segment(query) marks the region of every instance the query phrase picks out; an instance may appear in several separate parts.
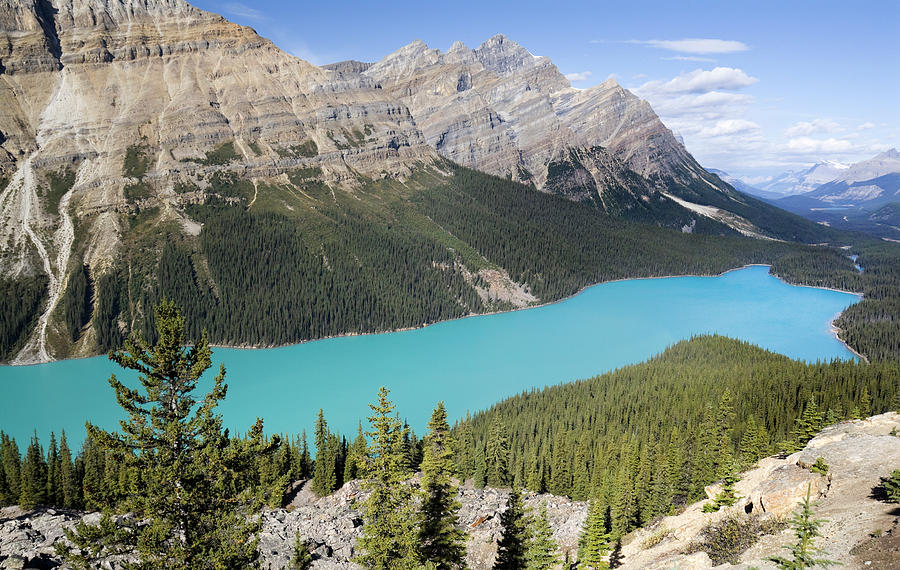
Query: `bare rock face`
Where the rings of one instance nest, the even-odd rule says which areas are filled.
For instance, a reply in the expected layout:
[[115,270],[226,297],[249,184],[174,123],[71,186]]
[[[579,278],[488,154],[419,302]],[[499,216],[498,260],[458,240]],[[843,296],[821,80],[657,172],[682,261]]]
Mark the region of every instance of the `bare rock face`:
[[625,167],[645,177],[656,175],[673,176],[680,169],[693,169],[696,163],[658,118],[648,104],[621,87],[612,79],[589,89],[575,90],[547,57],[536,56],[501,34],[491,38],[474,50],[457,41],[445,54],[417,40],[386,57],[361,73],[377,80],[382,87],[409,107],[425,137],[441,154],[465,166],[545,187],[550,163],[564,157],[572,149],[606,148],[618,163],[614,167],[595,165],[587,170],[599,183],[600,195],[606,187],[601,178],[611,170]]
[[[330,496],[317,498],[306,488],[301,489],[289,508],[269,510],[262,513],[263,526],[259,536],[260,568],[275,569],[289,568],[297,535],[305,543],[314,560],[313,569],[359,569],[351,560],[359,553],[355,549],[357,539],[361,536],[363,520],[358,503],[366,497],[357,481],[352,481]],[[80,519],[92,524],[99,522],[99,513],[59,512],[55,510],[24,512],[13,506],[0,510],[0,568],[5,564],[23,564],[17,567],[55,567],[61,562],[55,553],[54,544],[65,540],[64,528],[72,528]],[[459,499],[462,506],[459,513],[459,523],[468,535],[466,564],[474,570],[486,570],[492,567],[500,534],[499,513],[505,509],[508,491],[488,488],[480,490],[468,486],[460,490]],[[561,552],[568,552],[574,559],[579,534],[587,512],[587,503],[574,502],[564,497],[531,493],[524,496],[526,507],[538,510],[542,504],[547,504],[548,516]]]
[[[175,185],[198,184],[211,173],[226,171],[246,180],[269,179],[297,167],[317,168],[323,180],[352,189],[361,177],[408,176],[415,167],[438,159],[424,141],[407,108],[377,89],[373,81],[356,75],[348,79],[284,53],[255,32],[178,0],[4,0],[0,5],[0,179],[8,183],[0,191],[0,277],[49,275],[49,301],[34,333],[16,362],[48,361],[53,357],[45,338],[56,323],[50,318],[64,288],[77,224],[87,242],[83,261],[98,275],[113,263],[125,231],[120,214],[135,209],[124,188],[140,182],[146,206],[158,205],[177,219]],[[128,148],[138,148],[148,164],[139,179],[125,174],[124,163]],[[74,171],[74,185],[61,196],[50,197],[51,176]],[[228,144],[232,154],[217,162],[206,160],[207,154]]]

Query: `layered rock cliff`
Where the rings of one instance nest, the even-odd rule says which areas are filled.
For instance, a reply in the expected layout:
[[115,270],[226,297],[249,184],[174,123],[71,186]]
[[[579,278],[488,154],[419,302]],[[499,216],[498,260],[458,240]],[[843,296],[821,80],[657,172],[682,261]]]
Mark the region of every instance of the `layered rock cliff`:
[[[685,168],[697,175],[705,174],[655,114],[649,104],[618,85],[614,78],[585,90],[574,89],[548,58],[535,55],[500,33],[473,50],[458,41],[445,53],[429,48],[421,41],[411,43],[364,70],[362,74],[377,80],[382,87],[409,107],[425,137],[441,154],[465,166],[545,187],[548,177],[548,167],[552,162],[566,159],[570,150],[603,147],[622,165],[646,178],[657,176],[683,176]],[[598,180],[615,169],[597,166],[588,169]]]

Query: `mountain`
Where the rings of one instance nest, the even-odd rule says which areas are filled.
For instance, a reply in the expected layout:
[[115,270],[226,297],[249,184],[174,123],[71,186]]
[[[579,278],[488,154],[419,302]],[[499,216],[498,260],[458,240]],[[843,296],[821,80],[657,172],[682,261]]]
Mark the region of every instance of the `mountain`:
[[737,190],[746,194],[749,194],[765,200],[774,200],[783,197],[783,195],[772,192],[765,191],[723,171],[712,168],[707,168],[707,171],[717,176],[723,181],[729,184]]
[[796,171],[789,171],[777,176],[765,184],[761,185],[760,189],[780,196],[780,197],[805,193],[813,190],[820,185],[838,178],[851,166],[839,162],[826,160],[815,164],[808,169]]
[[548,58],[537,56],[500,33],[472,50],[458,41],[445,53],[416,40],[375,63],[342,62],[330,67],[348,77],[357,75],[374,79],[380,87],[408,107],[424,137],[441,155],[466,167],[529,184],[538,189],[592,205],[615,215],[679,228],[689,224],[700,215],[722,230],[750,235],[797,239],[798,218],[780,218],[776,209],[739,193],[702,168],[647,104],[611,79],[588,89],[574,89]]
[[[95,353],[116,347],[127,330],[152,332],[150,308],[163,296],[178,300],[196,324],[221,344],[278,344],[327,335],[390,329],[559,298],[595,280],[656,271],[695,271],[748,257],[735,245],[672,236],[692,256],[678,257],[652,244],[664,241],[651,227],[611,223],[604,214],[687,232],[825,242],[830,231],[739,192],[701,168],[646,104],[611,80],[587,90],[573,89],[548,58],[537,57],[501,35],[472,50],[457,42],[446,54],[415,42],[375,63],[347,62],[321,68],[285,53],[255,32],[178,0],[28,0],[0,5],[0,289],[8,292],[0,325],[0,358],[28,362]],[[511,254],[517,236],[480,237],[493,223],[525,228],[536,210],[556,225],[533,229],[555,242],[554,259]],[[523,259],[557,268],[608,238],[629,235],[628,246],[596,256],[551,285],[540,267],[523,265]],[[606,257],[633,251],[632,258],[611,272]],[[557,194],[582,206],[571,213],[560,201],[547,194]],[[571,252],[571,239],[588,240],[581,253]],[[704,248],[716,248],[715,261],[700,261]],[[459,165],[512,180],[507,185]],[[484,196],[485,188],[495,189],[503,199]],[[507,247],[488,254],[499,238]],[[578,219],[578,231],[564,226]],[[574,235],[598,227],[591,236]]]
[[790,206],[797,204],[808,203],[813,207],[856,207],[868,209],[892,202],[900,200],[900,153],[894,148],[876,156],[871,159],[855,163],[834,179],[822,184],[812,191],[795,197],[784,199],[783,203]]
[[900,202],[900,153],[895,149],[890,149],[870,159],[853,164],[843,171],[837,178],[820,185],[810,192],[780,199],[773,203],[815,221],[846,229],[857,229],[895,238],[897,229],[882,213],[869,217],[877,210]]

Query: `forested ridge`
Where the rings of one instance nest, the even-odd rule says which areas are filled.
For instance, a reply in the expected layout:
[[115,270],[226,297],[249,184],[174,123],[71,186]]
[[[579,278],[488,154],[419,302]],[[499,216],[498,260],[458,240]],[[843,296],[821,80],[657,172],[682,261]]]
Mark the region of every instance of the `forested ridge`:
[[[317,179],[315,169],[301,169],[290,176],[291,185],[258,185],[256,199],[250,208],[253,185],[228,176],[213,176],[205,203],[184,205],[183,215],[203,224],[199,237],[185,235],[177,223],[160,219],[159,209],[149,208],[132,215],[123,253],[111,270],[99,275],[76,271],[71,282],[86,284],[66,290],[64,324],[71,339],[81,338],[80,329],[88,321],[96,334],[83,337],[100,352],[117,348],[131,329],[153,338],[152,308],[164,297],[175,300],[185,310],[191,339],[207,329],[211,343],[227,345],[272,346],[349,333],[364,333],[407,328],[474,313],[514,308],[508,303],[478,295],[479,269],[500,268],[544,303],[558,300],[598,282],[624,278],[695,274],[712,275],[750,263],[771,263],[773,272],[789,282],[863,292],[866,299],[840,321],[850,345],[873,360],[900,356],[899,282],[891,267],[900,264],[900,247],[826,229],[816,237],[805,227],[802,237],[828,239],[840,234],[852,239],[866,272],[858,274],[844,249],[739,237],[712,225],[695,227],[710,234],[690,234],[607,215],[588,204],[578,203],[507,180],[448,164],[452,178],[424,171],[403,183],[362,179],[360,190],[333,190]],[[93,310],[85,320],[80,314],[86,290],[94,296]]]
[[704,336],[679,343],[651,360],[590,379],[524,393],[499,403],[455,425],[454,433],[461,446],[456,458],[461,476],[474,478],[477,485],[516,486],[600,502],[609,521],[614,537],[704,497],[704,486],[747,467],[766,455],[797,450],[822,427],[847,418],[858,418],[900,407],[900,367],[896,362],[862,363],[839,361],[805,364],[739,341],[717,336]]

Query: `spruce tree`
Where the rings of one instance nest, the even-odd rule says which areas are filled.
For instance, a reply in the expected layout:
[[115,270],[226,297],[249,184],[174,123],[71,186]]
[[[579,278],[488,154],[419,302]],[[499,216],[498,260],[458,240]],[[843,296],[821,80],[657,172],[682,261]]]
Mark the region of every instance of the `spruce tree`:
[[307,570],[312,566],[313,559],[306,540],[305,541],[298,532],[295,535],[294,547],[290,565],[290,570]]
[[371,429],[367,434],[370,440],[367,477],[362,488],[371,491],[363,506],[364,520],[363,533],[358,542],[358,549],[363,553],[354,560],[365,568],[383,570],[399,570],[415,568],[418,563],[417,535],[412,490],[407,480],[411,474],[407,464],[407,458],[403,448],[403,431],[401,422],[393,415],[394,405],[388,398],[389,391],[383,386],[379,390],[377,403],[369,405],[373,413],[368,419]]
[[0,464],[4,472],[7,489],[7,493],[6,504],[17,504],[20,496],[21,468],[21,456],[16,442],[14,438],[10,438],[7,434],[0,432]]
[[51,432],[50,440],[47,451],[47,458],[46,462],[48,471],[47,476],[47,491],[46,489],[47,504],[59,507],[63,505],[61,488],[62,484],[61,479],[61,464],[55,434]]
[[22,462],[20,491],[19,496],[19,505],[26,509],[31,509],[38,505],[46,504],[48,479],[47,466],[41,446],[35,431]]
[[604,558],[609,549],[609,535],[606,531],[605,518],[605,510],[599,501],[594,500],[589,503],[588,511],[579,540],[578,568],[594,570],[608,568]]
[[9,505],[14,503],[10,491],[9,486],[6,479],[5,470],[1,462],[0,465],[0,507]]
[[478,489],[484,489],[487,484],[487,466],[483,450],[480,449],[476,452],[477,456],[475,461],[474,480],[474,486]]
[[[260,523],[250,516],[249,496],[239,486],[244,474],[260,455],[271,453],[273,447],[264,445],[260,419],[246,436],[246,445],[234,448],[215,408],[226,395],[225,370],[221,365],[210,392],[198,399],[194,394],[203,373],[211,366],[211,351],[204,334],[192,348],[185,347],[187,338],[184,318],[173,303],[165,301],[155,310],[157,342],[152,346],[136,335],[125,341],[125,351],[112,353],[109,358],[124,368],[137,371],[140,389],[129,388],[113,375],[109,380],[118,402],[128,414],[128,420],[120,422],[121,432],[109,432],[87,423],[89,438],[101,453],[117,458],[123,468],[140,475],[140,485],[133,486],[123,507],[135,514],[134,522],[124,524],[128,527],[80,525],[66,535],[75,548],[100,556],[122,550],[124,541],[137,548],[141,567],[184,569],[247,567],[256,559],[256,533]],[[63,547],[63,554],[77,559],[72,550]]]
[[310,455],[307,439],[307,434],[305,428],[302,431],[301,440],[300,461],[299,470],[300,470],[299,477],[301,479],[306,479],[312,476],[312,466],[313,462]]
[[61,433],[59,454],[60,466],[60,485],[62,502],[62,506],[75,509],[80,508],[82,504],[81,495],[81,488],[67,441],[65,430]]
[[334,450],[329,448],[330,433],[322,409],[320,409],[316,420],[314,441],[316,452],[312,485],[312,490],[320,497],[332,493],[337,487],[337,477]]
[[543,503],[537,515],[530,518],[528,532],[529,536],[525,556],[527,570],[547,570],[557,567],[560,563],[558,552],[558,545],[554,539],[548,516],[546,503]]
[[529,539],[528,524],[521,495],[517,489],[513,488],[510,492],[505,509],[500,515],[501,537],[498,543],[497,555],[493,566],[493,570],[522,570],[526,568],[527,563],[525,555]]
[[454,443],[447,420],[447,415],[443,402],[439,402],[432,415],[428,425],[428,433],[424,439],[424,456],[421,468],[422,473],[421,482],[423,496],[421,506],[419,536],[420,556],[423,563],[431,563],[439,570],[464,567],[466,534],[458,528],[458,511],[461,505],[456,499],[458,489],[452,480],[454,468],[453,455]]
[[821,536],[820,529],[825,520],[815,519],[813,508],[815,504],[810,502],[811,484],[809,484],[806,496],[799,503],[800,509],[794,512],[790,523],[797,539],[794,544],[783,546],[791,552],[791,558],[779,557],[771,557],[767,559],[775,563],[780,570],[795,570],[820,566],[826,568],[837,563],[827,559],[816,557],[822,554],[822,550],[814,546],[815,539]]
[[509,469],[509,458],[510,452],[509,441],[506,429],[499,417],[495,416],[491,426],[486,446],[485,460],[486,468],[486,485],[494,487],[505,487],[511,484]]

